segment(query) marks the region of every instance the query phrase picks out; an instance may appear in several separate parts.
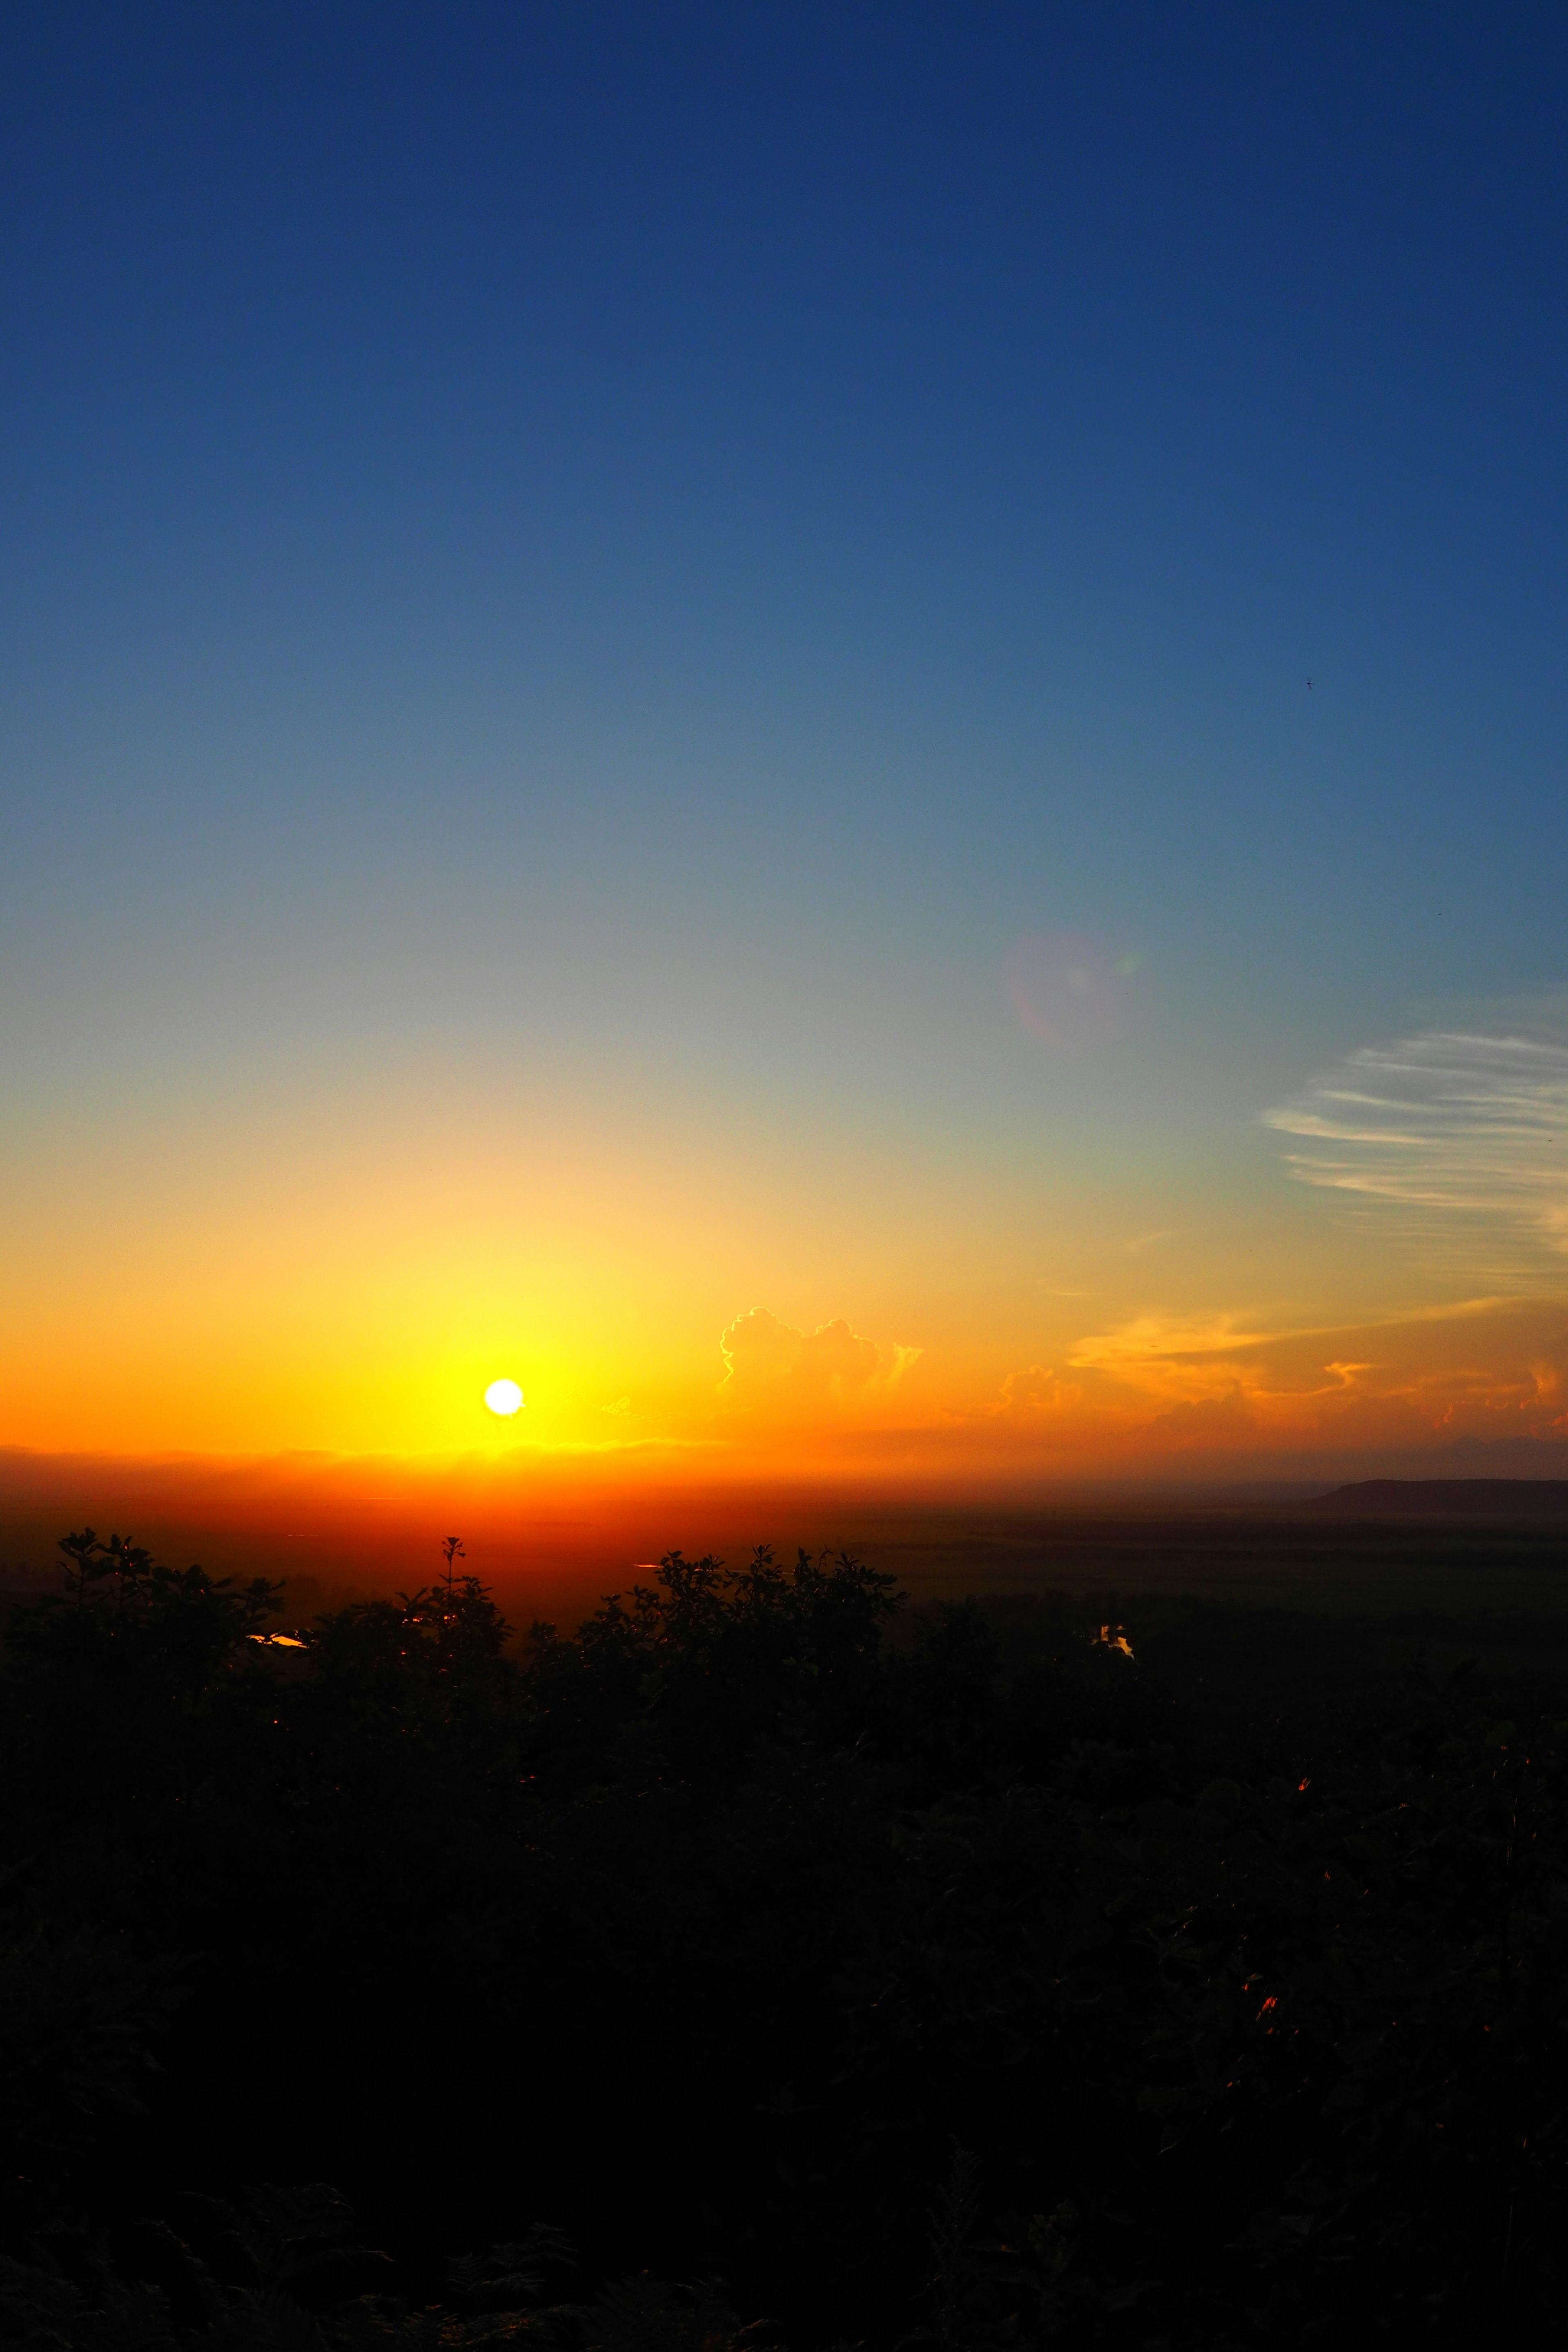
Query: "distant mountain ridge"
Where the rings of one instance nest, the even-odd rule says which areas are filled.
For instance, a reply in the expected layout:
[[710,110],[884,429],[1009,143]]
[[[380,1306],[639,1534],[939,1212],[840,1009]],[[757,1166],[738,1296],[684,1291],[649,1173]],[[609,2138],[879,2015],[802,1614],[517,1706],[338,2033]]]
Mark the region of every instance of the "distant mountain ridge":
[[1384,1478],[1354,1483],[1298,1506],[1303,1516],[1363,1521],[1399,1519],[1502,1525],[1527,1522],[1568,1524],[1568,1479],[1483,1478],[1414,1480]]

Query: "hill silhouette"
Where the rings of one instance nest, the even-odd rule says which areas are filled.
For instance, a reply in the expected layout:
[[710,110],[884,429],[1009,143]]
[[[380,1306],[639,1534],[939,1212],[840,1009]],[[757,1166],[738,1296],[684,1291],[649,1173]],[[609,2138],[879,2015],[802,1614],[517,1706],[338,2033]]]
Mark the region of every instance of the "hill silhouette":
[[1372,1522],[1401,1519],[1500,1526],[1557,1523],[1568,1528],[1568,1480],[1505,1478],[1410,1480],[1382,1478],[1355,1483],[1303,1502],[1296,1507],[1302,1517]]

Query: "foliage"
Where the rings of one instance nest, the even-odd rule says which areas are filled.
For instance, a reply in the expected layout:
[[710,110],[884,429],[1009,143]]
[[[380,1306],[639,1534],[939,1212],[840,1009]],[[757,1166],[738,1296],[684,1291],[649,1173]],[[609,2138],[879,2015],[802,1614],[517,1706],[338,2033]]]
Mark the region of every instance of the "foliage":
[[[88,1530],[64,1541],[65,1592],[13,1614],[0,1713],[0,2064],[8,2084],[0,2330],[39,2347],[535,2344],[549,2352],[724,2352],[768,2328],[795,2347],[1456,2343],[1543,2332],[1560,2299],[1568,2178],[1568,1715],[1542,1675],[1433,1671],[1423,1649],[1349,1622],[1099,1595],[912,1612],[852,1558],[662,1560],[654,1581],[515,1650],[489,1594],[445,1559],[431,1588],[327,1613],[295,1651],[256,1639],[279,1595],[260,1580],[242,1591]],[[335,2191],[263,2192],[256,2183],[321,2176]]]
[[233,1664],[243,1644],[279,1606],[283,1588],[258,1578],[237,1591],[230,1579],[215,1580],[197,1565],[179,1571],[154,1561],[148,1550],[114,1533],[104,1542],[89,1528],[60,1538],[65,1597],[51,1595],[14,1610],[7,1637],[12,1651],[75,1675],[162,1686],[188,1706],[199,1706],[219,1675]]

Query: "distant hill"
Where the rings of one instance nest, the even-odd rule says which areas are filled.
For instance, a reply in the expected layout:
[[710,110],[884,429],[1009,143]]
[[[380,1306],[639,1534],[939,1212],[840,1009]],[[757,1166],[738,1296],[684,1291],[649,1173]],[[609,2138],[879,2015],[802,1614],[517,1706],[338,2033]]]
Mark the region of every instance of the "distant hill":
[[1384,1478],[1352,1484],[1298,1506],[1302,1517],[1362,1521],[1413,1520],[1497,1525],[1526,1523],[1568,1525],[1568,1480],[1486,1478],[1466,1479],[1403,1480]]

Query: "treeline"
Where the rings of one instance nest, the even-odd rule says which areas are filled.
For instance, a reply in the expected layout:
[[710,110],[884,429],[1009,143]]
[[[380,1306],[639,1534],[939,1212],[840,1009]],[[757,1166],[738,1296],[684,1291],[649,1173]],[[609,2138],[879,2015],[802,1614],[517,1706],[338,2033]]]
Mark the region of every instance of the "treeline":
[[278,1647],[280,1586],[234,1586],[88,1531],[64,1538],[62,1592],[13,1609],[0,1683],[0,2055],[5,2072],[0,2335],[42,2347],[465,2346],[529,2337],[564,2352],[720,2352],[742,2339],[795,2347],[1266,2346],[1466,2341],[1544,2327],[1561,2302],[1568,2201],[1568,1722],[1464,1664],[1439,1688],[1422,1658],[1357,1626],[1190,1603],[1094,1600],[901,1611],[888,1580],[850,1558],[663,1560],[655,1585],[607,1601],[569,1637],[538,1625],[520,1646],[475,1579],[340,1609]]

